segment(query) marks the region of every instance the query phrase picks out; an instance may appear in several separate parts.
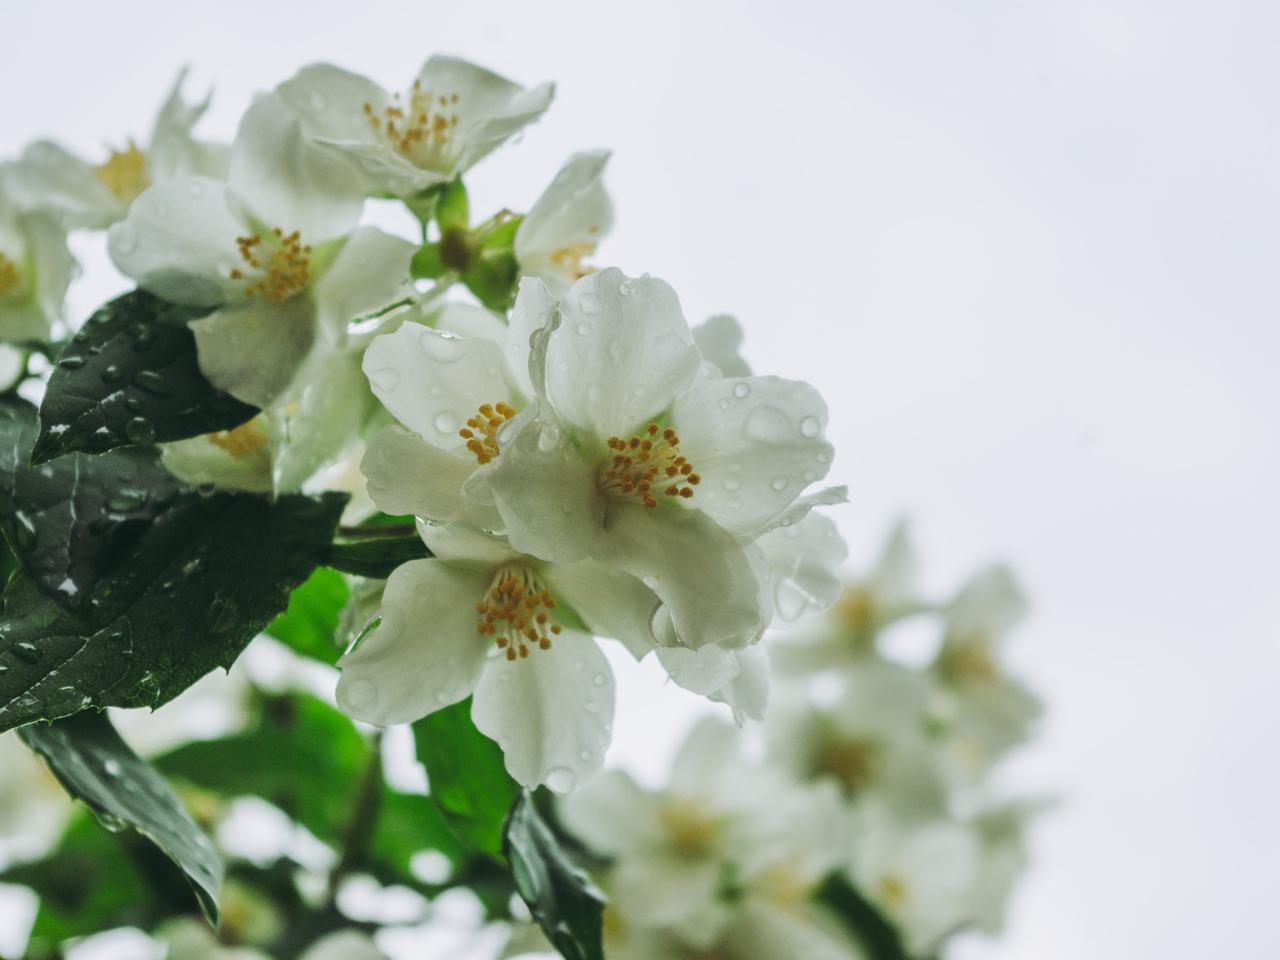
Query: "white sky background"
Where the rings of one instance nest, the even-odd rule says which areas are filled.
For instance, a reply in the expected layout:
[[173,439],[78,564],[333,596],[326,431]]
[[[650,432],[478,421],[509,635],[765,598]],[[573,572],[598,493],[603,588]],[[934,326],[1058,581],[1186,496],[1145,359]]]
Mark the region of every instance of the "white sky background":
[[[181,62],[218,93],[206,132],[229,136],[250,95],[313,60],[330,60],[402,87],[428,52],[458,52],[525,82],[556,79],[560,91],[549,117],[471,177],[474,210],[528,205],[572,149],[609,146],[618,226],[597,261],[664,277],[678,289],[691,319],[732,311],[748,329],[747,355],[760,370],[812,380],[829,398],[837,474],[854,492],[839,517],[856,557],[867,557],[899,510],[913,515],[933,586],[947,590],[981,562],[1001,557],[1015,564],[1034,597],[1034,618],[1014,642],[1023,666],[1051,705],[1044,737],[1018,769],[1021,782],[1059,787],[1066,801],[1037,834],[1037,859],[1003,942],[966,944],[965,960],[1268,956],[1280,950],[1271,901],[1280,841],[1274,686],[1280,665],[1275,619],[1280,445],[1272,421],[1280,396],[1280,286],[1279,8],[1263,2],[1024,2],[548,3],[51,3],[4,3],[2,156],[46,134],[84,151],[146,131],[158,100]],[[653,674],[625,685],[616,755],[654,771],[694,707],[670,690],[652,698]],[[107,288],[78,291],[83,308]]]

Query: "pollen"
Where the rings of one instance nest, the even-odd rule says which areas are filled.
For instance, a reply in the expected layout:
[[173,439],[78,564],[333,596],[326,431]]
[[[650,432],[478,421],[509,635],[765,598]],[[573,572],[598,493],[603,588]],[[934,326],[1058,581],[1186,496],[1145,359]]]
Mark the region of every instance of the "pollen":
[[816,759],[817,772],[831,775],[851,794],[866,787],[874,781],[880,768],[880,753],[878,745],[872,741],[859,738],[832,738],[824,746]]
[[15,262],[4,254],[0,252],[0,297],[6,296],[17,289],[21,282],[21,275]]
[[993,657],[987,644],[978,642],[970,643],[954,643],[944,646],[938,657],[938,668],[943,675],[953,680],[986,682],[995,681],[1000,678],[1000,670]]
[[505,402],[499,402],[492,404],[485,403],[479,407],[477,414],[466,421],[466,426],[459,430],[459,434],[466,442],[467,449],[473,453],[480,465],[485,465],[498,457],[500,450],[497,434],[503,425],[515,417],[517,411]]
[[261,452],[267,447],[268,436],[255,418],[233,429],[206,434],[206,438],[213,444],[229,452],[235,457],[240,458]]
[[131,202],[151,184],[147,172],[146,155],[131,140],[125,150],[112,152],[108,160],[100,165],[93,167],[93,172],[108,190],[119,200],[126,203]]
[[597,244],[591,240],[567,245],[556,250],[549,257],[552,264],[562,271],[576,280],[595,272],[595,268],[583,265],[583,259],[594,254],[597,248]]
[[303,244],[298,230],[286,235],[281,228],[276,228],[266,236],[258,233],[237,238],[236,245],[245,267],[231,270],[230,279],[246,281],[245,295],[251,298],[260,297],[271,303],[279,303],[302,291],[311,282],[312,246]]
[[475,607],[478,617],[477,631],[480,635],[493,638],[498,648],[509,662],[529,657],[531,649],[551,649],[553,637],[563,632],[561,626],[552,622],[555,599],[530,570],[522,566],[503,566],[496,573],[487,592]]
[[692,465],[679,451],[679,438],[675,430],[651,422],[645,430],[629,438],[609,437],[608,444],[611,454],[598,471],[598,481],[601,488],[616,499],[637,502],[648,508],[656,508],[659,496],[684,499],[691,499],[701,478]]
[[908,895],[908,888],[904,879],[896,874],[886,874],[879,879],[878,890],[881,899],[890,911],[899,912],[906,906]]
[[390,104],[378,112],[371,103],[363,103],[363,111],[371,128],[393,148],[418,166],[427,167],[437,166],[448,152],[453,134],[459,123],[459,117],[456,108],[460,98],[457,93],[438,95],[422,89],[420,82],[415,82],[406,98],[397,93]]
[[718,833],[718,824],[701,800],[688,798],[673,798],[666,801],[659,810],[659,818],[670,844],[679,855],[690,858],[697,858],[709,854],[713,849]]

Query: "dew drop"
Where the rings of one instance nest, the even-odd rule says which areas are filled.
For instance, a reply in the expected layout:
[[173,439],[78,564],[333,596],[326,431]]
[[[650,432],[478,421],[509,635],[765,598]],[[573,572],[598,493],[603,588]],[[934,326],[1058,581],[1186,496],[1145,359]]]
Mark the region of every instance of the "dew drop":
[[190,180],[187,185],[187,191],[189,196],[194,199],[198,199],[204,196],[206,191],[204,185],[198,180]]
[[356,713],[366,713],[374,708],[378,701],[378,691],[376,686],[372,681],[365,679],[357,679],[343,684],[343,699],[350,709]]
[[632,293],[633,287],[633,281],[627,280],[620,284],[618,291],[619,295],[623,297],[628,297]]
[[744,399],[749,396],[751,391],[749,385],[744,382],[740,382],[735,384],[732,391],[735,397],[739,399]]
[[589,291],[583,291],[579,298],[579,306],[583,313],[590,315],[596,315],[602,312],[603,308],[603,302],[597,293]]
[[756,408],[747,419],[745,429],[748,438],[756,442],[771,443],[780,443],[786,441],[791,436],[792,423],[788,416],[778,408],[769,405]]
[[134,376],[134,383],[144,390],[158,396],[166,396],[170,391],[170,385],[166,376],[159,371],[143,370]]
[[375,390],[388,393],[392,392],[398,387],[401,378],[399,372],[392,368],[384,368],[370,372],[370,380]]
[[34,665],[39,661],[41,654],[40,650],[35,644],[28,642],[22,642],[14,645],[12,649],[13,654],[19,659],[28,664]]
[[36,546],[38,535],[33,521],[23,511],[16,511],[13,515],[13,522],[12,533],[15,544],[19,550],[25,552],[31,550]]
[[432,330],[426,330],[421,335],[419,340],[421,348],[428,357],[440,363],[453,363],[462,358],[466,351],[464,341],[458,337]]
[[129,411],[137,413],[141,411],[144,406],[142,402],[135,397],[127,397],[124,402],[125,406]]
[[237,624],[239,617],[239,610],[238,603],[230,597],[220,597],[215,599],[210,606],[204,622],[205,631],[215,636],[224,634],[232,630]]
[[316,113],[321,113],[327,110],[328,104],[327,98],[323,94],[318,91],[311,91],[309,101],[312,111]]
[[434,421],[434,425],[437,431],[445,435],[450,435],[455,433],[459,428],[460,421],[456,415],[448,412],[442,412],[435,417]]
[[85,365],[85,358],[80,356],[63,357],[58,362],[58,366],[64,369],[71,370],[77,370],[81,368]]
[[584,322],[581,322],[576,325],[576,331],[578,335],[585,336],[589,334],[590,328],[588,324]]
[[106,505],[109,510],[115,512],[130,512],[143,506],[146,502],[147,498],[145,493],[137,491],[121,490],[108,498]]
[[786,489],[789,481],[786,477],[780,476],[772,478],[771,487],[775,492],[780,492]]
[[118,381],[123,377],[124,372],[118,365],[110,364],[102,370],[100,377],[104,383],[113,383]]
[[598,687],[602,687],[606,685],[608,681],[607,677],[603,673],[598,673],[593,676],[591,681],[594,686]]
[[800,429],[803,436],[810,439],[818,437],[821,432],[821,423],[817,417],[811,415],[805,417],[800,424]]
[[734,492],[740,489],[741,484],[739,480],[733,477],[729,477],[724,480],[723,485],[726,490],[730,492]]
[[114,777],[118,777],[122,774],[122,769],[118,761],[108,757],[104,762],[103,767],[104,771],[110,776]]
[[556,767],[547,773],[545,781],[548,788],[557,794],[567,794],[572,792],[577,784],[577,776],[572,770],[562,767]]
[[134,417],[125,424],[125,435],[131,442],[141,444],[151,443],[156,439],[157,433],[155,425],[144,417]]
[[82,330],[76,333],[72,338],[74,342],[81,343],[87,342],[90,338],[90,336],[88,332]]

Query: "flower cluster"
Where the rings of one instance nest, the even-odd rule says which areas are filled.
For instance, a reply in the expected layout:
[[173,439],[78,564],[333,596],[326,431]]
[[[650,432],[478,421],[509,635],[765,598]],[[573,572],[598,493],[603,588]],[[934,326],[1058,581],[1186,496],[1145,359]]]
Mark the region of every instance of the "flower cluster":
[[[1024,827],[1044,803],[1003,797],[989,780],[995,764],[1027,737],[1040,708],[1033,696],[1004,670],[998,648],[1024,611],[1024,599],[1006,569],[982,571],[948,603],[927,603],[918,592],[915,555],[903,524],[899,524],[872,571],[844,588],[833,610],[767,642],[783,683],[759,736],[705,720],[688,738],[661,793],[643,790],[625,773],[609,771],[559,805],[562,821],[601,861],[600,879],[610,894],[605,933],[610,957],[711,957],[740,960],[806,956],[856,959],[883,937],[865,916],[880,916],[908,956],[936,956],[949,935],[968,929],[998,932],[1012,887],[1025,866]],[[887,654],[895,627],[924,618],[936,624],[937,646],[924,665],[909,666]],[[833,919],[852,921],[854,937]]]

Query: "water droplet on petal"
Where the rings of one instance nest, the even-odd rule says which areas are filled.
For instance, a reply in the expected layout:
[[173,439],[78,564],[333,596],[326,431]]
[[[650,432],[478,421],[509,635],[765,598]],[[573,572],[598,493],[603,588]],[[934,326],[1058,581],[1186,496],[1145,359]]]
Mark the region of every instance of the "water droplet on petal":
[[800,424],[800,429],[803,436],[810,439],[818,437],[821,432],[821,423],[817,417],[811,415],[805,417]]
[[370,381],[375,390],[386,393],[392,392],[398,387],[401,378],[399,372],[393,368],[383,368],[370,373]]
[[741,484],[740,481],[732,477],[724,479],[723,486],[727,491],[734,492],[740,489]]
[[442,412],[435,417],[434,421],[434,425],[437,431],[445,435],[450,435],[455,433],[459,428],[459,418],[454,414],[447,412]]
[[577,784],[577,776],[572,770],[562,767],[557,767],[548,772],[545,779],[546,786],[555,793],[562,794],[572,793]]
[[745,432],[750,440],[765,443],[780,443],[789,439],[793,428],[791,419],[779,408],[771,406],[762,406],[752,411],[745,424]]
[[598,294],[590,291],[583,291],[579,298],[579,306],[583,313],[590,315],[596,315],[602,312],[603,308],[603,302]]
[[205,192],[205,186],[198,180],[190,180],[187,185],[187,191],[190,197],[194,199],[198,199],[204,196]]
[[775,492],[782,492],[787,486],[789,481],[786,477],[780,476],[772,478],[771,487]]
[[452,363],[462,358],[466,351],[464,340],[452,335],[432,330],[426,330],[421,335],[419,340],[421,348],[428,357],[440,363]]
[[593,676],[591,681],[594,686],[601,687],[605,686],[608,682],[608,678],[602,673],[598,673]]
[[749,385],[743,381],[735,384],[732,390],[734,396],[740,399],[744,399],[749,396],[751,390]]
[[309,99],[310,106],[313,112],[318,113],[324,112],[328,106],[327,98],[320,91],[311,91]]

